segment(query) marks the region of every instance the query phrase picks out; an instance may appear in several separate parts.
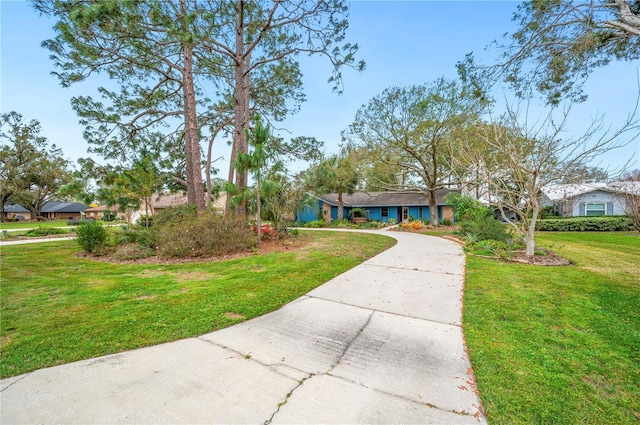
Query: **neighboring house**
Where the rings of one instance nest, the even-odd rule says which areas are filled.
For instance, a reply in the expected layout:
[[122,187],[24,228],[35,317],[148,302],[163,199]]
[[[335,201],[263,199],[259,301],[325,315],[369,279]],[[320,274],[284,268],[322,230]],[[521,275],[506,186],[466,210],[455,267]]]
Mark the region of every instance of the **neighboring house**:
[[543,189],[543,194],[540,199],[542,207],[552,206],[554,210],[559,216],[570,217],[617,215],[625,215],[624,207],[626,202],[624,191],[618,183],[600,183],[567,184],[553,185]]
[[101,206],[93,207],[89,208],[84,211],[86,218],[94,218],[101,221],[104,217],[106,212],[110,212],[118,218],[126,221],[126,213],[119,211],[119,206],[115,205],[108,207],[105,205],[99,205]]
[[[379,192],[358,192],[351,195],[343,193],[343,217],[349,219],[351,210],[355,208],[363,209],[368,220],[375,220],[387,223],[392,218],[396,222],[407,222],[410,218],[430,220],[429,204],[428,198],[420,194],[414,193]],[[337,220],[338,216],[338,193],[317,196],[313,205],[296,214],[296,220],[300,222],[308,222],[323,218],[327,221]],[[441,189],[436,192],[436,198],[438,205],[438,216],[439,220],[447,219],[453,221],[453,209],[444,203],[443,197],[452,190]]]
[[13,204],[9,205],[5,205],[3,213],[3,219],[18,219],[27,220],[31,218],[31,214],[29,210],[20,205]]
[[[187,195],[180,193],[174,193],[172,194],[156,194],[152,195],[149,207],[149,215],[151,216],[169,207],[183,205],[187,203]],[[222,215],[224,212],[226,200],[226,192],[221,192],[217,200],[212,201],[212,209]],[[146,214],[144,202],[141,202],[140,209],[132,213],[131,222],[135,223]]]
[[[67,219],[71,217],[76,218],[81,218],[85,209],[90,207],[86,205],[78,202],[71,202],[49,201],[43,205],[41,212],[41,216],[47,219]],[[30,219],[32,218],[29,210],[19,205],[6,205],[3,214],[5,218],[13,218],[19,215],[24,216],[24,219]]]
[[89,206],[78,202],[65,202],[51,201],[44,204],[41,211],[41,215],[47,219],[57,219],[80,218],[83,216],[83,211],[89,208]]

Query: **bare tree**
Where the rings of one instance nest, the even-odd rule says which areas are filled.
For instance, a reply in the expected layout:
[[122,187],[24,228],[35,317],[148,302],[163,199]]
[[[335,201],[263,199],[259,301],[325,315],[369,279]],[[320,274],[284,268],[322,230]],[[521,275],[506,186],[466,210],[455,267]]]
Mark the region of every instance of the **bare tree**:
[[640,232],[640,182],[629,182],[629,186],[624,192],[625,203],[623,207],[625,213],[631,221],[633,228],[639,232]]
[[622,194],[624,200],[621,206],[625,213],[631,221],[632,227],[640,233],[640,169],[636,169],[625,173],[621,180],[611,185]]
[[489,74],[495,81],[501,79],[509,83],[519,94],[527,95],[533,87],[545,96],[548,103],[557,105],[565,95],[575,101],[581,101],[587,99],[581,88],[591,72],[598,67],[605,66],[613,60],[637,60],[640,56],[640,3],[636,0],[596,0],[582,1],[564,0],[546,1],[531,0],[521,3],[513,17],[518,26],[518,30],[505,36],[505,40],[494,43],[502,56],[498,63],[489,67],[476,65],[471,53],[458,67],[464,75],[484,80]]
[[[573,137],[563,138],[570,107],[561,111],[553,110],[539,120],[531,121],[529,111],[522,112],[509,106],[504,115],[490,124],[478,126],[477,133],[483,144],[483,149],[466,149],[462,140],[457,159],[462,164],[483,164],[477,171],[481,183],[489,189],[491,205],[500,210],[502,216],[525,241],[527,256],[533,256],[535,251],[535,225],[541,208],[540,199],[543,188],[559,181],[570,182],[575,170],[580,170],[604,153],[626,145],[637,137],[640,121],[636,113],[638,106],[629,117],[625,124],[613,132],[606,128],[602,117],[596,118],[582,134]],[[507,219],[507,211],[515,212],[518,220],[513,222]]]

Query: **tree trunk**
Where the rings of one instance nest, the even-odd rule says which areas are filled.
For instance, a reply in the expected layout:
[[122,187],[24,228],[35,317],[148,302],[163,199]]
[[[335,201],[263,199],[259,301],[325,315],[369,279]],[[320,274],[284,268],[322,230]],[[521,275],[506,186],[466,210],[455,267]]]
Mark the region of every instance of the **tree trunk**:
[[525,240],[526,252],[526,256],[529,257],[533,257],[535,254],[535,245],[536,247],[535,241],[533,235],[527,234],[527,236]]
[[149,203],[147,198],[146,197],[144,201],[145,203],[145,228],[148,229],[149,229]]
[[193,54],[191,46],[184,46],[184,62],[183,87],[185,118],[185,134],[187,154],[187,190],[188,202],[195,204],[198,211],[202,211],[206,209],[205,202],[201,169],[200,145],[199,140],[199,131],[197,117],[195,93],[193,75]]
[[526,234],[525,241],[525,245],[526,249],[525,253],[527,257],[533,257],[535,254],[535,249],[536,245],[534,237],[535,230],[536,218],[538,211],[534,211],[534,215],[532,216],[531,220],[528,224],[528,228]]
[[261,222],[261,201],[260,182],[260,178],[258,174],[257,189],[257,230],[258,244],[262,243],[261,242],[262,235]]
[[341,190],[339,190],[338,193],[338,220],[342,220],[343,218],[343,194]]
[[209,209],[211,208],[212,198],[211,175],[212,156],[212,152],[213,144],[216,136],[215,132],[210,138],[208,146],[207,155],[206,168],[205,172],[206,180],[206,208]]
[[428,196],[429,201],[430,223],[432,225],[437,225],[439,224],[438,215],[438,209],[436,195],[436,191],[434,190],[430,190]]
[[[228,175],[228,183],[233,183],[234,181],[235,170],[233,164],[235,160],[236,154],[236,145],[234,140],[232,143],[232,148],[231,153],[229,170]],[[231,217],[231,197],[227,194],[225,202],[225,217]],[[235,133],[233,137],[235,138]]]
[[[234,107],[235,119],[235,126],[233,142],[235,150],[233,161],[238,154],[248,153],[248,146],[245,131],[248,125],[249,103],[249,94],[248,75],[249,59],[244,50],[244,0],[238,0],[236,8],[236,40],[235,63],[235,103]],[[237,188],[241,191],[247,187],[247,172],[236,170],[235,183]],[[246,219],[246,201],[244,201],[236,207],[236,215]]]

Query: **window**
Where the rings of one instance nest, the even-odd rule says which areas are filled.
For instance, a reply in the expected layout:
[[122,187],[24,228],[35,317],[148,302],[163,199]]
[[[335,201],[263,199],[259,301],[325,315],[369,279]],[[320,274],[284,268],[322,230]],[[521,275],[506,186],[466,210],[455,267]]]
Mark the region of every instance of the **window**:
[[601,216],[606,215],[606,204],[604,203],[593,203],[589,204],[590,203],[586,204],[586,216]]
[[389,214],[388,207],[382,207],[381,210],[381,217],[384,218],[388,218]]

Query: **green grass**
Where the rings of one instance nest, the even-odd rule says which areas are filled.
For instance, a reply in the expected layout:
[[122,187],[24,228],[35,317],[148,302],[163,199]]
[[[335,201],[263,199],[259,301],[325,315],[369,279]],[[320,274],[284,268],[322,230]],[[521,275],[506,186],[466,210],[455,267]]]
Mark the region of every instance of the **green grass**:
[[571,260],[574,265],[563,267],[548,267],[506,263],[474,257],[468,257],[465,296],[464,329],[482,400],[491,424],[637,424],[640,414],[640,236],[619,232],[615,233],[545,233],[537,236],[537,243]]
[[41,368],[207,333],[274,310],[394,244],[394,239],[379,235],[327,232],[302,233],[310,242],[301,250],[252,256],[235,260],[169,265],[146,265],[114,264],[75,257],[78,247],[71,241],[3,247],[0,258],[2,272],[0,338],[0,377],[5,378]]
[[31,229],[41,227],[67,227],[66,219],[63,220],[56,220],[36,222],[37,221],[29,221],[7,222],[0,222],[0,229],[4,230],[21,229]]

